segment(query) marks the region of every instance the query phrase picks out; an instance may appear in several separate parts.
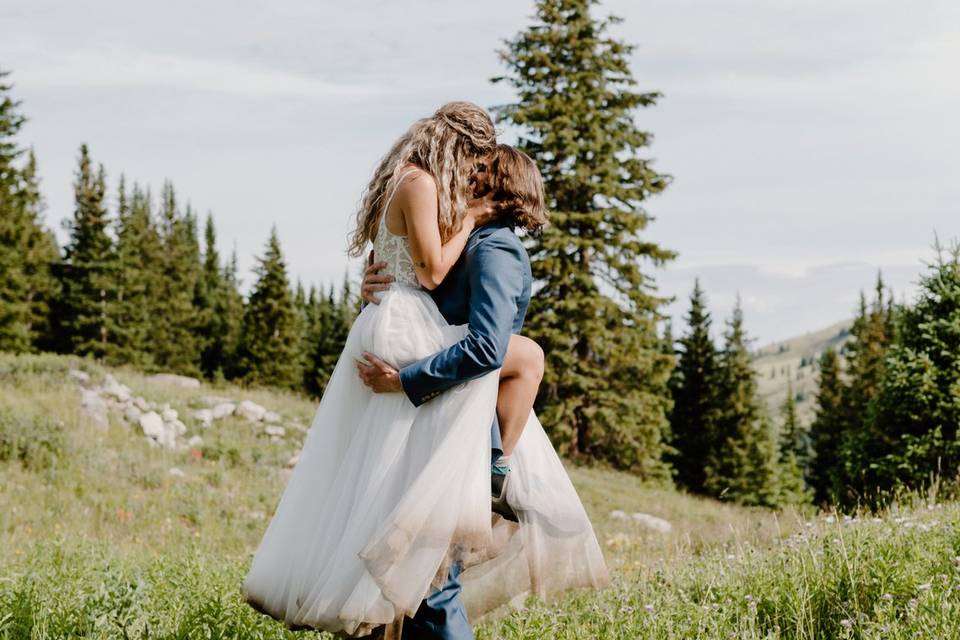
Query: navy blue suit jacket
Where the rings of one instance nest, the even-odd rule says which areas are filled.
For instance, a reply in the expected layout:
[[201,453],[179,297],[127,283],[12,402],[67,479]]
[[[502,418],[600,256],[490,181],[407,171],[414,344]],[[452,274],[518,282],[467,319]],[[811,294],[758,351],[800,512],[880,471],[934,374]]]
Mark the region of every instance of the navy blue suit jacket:
[[500,367],[504,359],[511,334],[520,333],[531,295],[532,277],[528,253],[512,228],[502,223],[492,222],[473,231],[460,258],[440,286],[431,292],[442,314],[450,324],[468,324],[468,334],[460,341],[448,348],[407,366],[400,371],[401,384],[409,399],[418,406],[458,384],[481,376]]

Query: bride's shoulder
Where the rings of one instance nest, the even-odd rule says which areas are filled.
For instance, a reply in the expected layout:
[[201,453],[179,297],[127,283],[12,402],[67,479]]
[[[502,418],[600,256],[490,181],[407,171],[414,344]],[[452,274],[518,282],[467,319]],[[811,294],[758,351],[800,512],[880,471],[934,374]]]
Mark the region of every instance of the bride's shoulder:
[[436,198],[438,192],[436,183],[432,175],[428,172],[414,165],[408,165],[402,170],[400,180],[397,186],[397,197],[403,200],[422,198]]

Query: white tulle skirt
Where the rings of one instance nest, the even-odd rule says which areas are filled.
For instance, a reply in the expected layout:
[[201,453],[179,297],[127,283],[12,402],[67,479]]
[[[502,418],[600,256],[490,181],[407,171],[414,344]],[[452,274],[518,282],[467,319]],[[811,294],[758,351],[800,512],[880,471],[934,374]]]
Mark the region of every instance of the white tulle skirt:
[[466,327],[447,324],[428,293],[401,285],[385,293],[380,304],[367,306],[356,319],[313,421],[296,466],[252,562],[242,589],[249,604],[293,627],[308,627],[358,636],[366,635],[375,627],[415,613],[422,600],[443,582],[451,561],[471,568],[463,574],[464,594],[471,617],[530,594],[542,595],[575,586],[601,586],[607,582],[606,567],[586,514],[544,431],[533,414],[514,452],[508,498],[521,512],[519,526],[490,516],[490,429],[495,413],[498,371],[468,382],[416,408],[403,393],[373,394],[360,382],[353,362],[368,350],[399,368],[452,345],[466,334]]

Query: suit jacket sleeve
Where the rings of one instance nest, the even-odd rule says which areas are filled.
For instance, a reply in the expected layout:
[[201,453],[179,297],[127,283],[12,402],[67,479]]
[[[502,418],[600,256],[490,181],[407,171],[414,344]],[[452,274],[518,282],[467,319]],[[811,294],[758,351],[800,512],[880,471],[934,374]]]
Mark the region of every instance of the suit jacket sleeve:
[[468,332],[464,338],[452,346],[401,369],[400,378],[404,391],[416,406],[459,384],[478,377],[501,367],[506,354],[524,284],[525,249],[511,231],[509,239],[495,234],[482,241],[470,258],[469,271],[470,294],[469,301]]

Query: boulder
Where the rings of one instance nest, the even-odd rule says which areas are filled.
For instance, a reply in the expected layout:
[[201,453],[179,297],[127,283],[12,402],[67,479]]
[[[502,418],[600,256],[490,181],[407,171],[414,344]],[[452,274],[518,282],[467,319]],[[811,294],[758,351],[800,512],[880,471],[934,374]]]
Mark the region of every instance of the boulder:
[[116,399],[121,402],[125,402],[131,399],[131,391],[129,387],[118,382],[111,374],[106,374],[102,388],[102,392]]
[[71,369],[67,372],[67,376],[71,379],[75,380],[83,384],[89,383],[90,379],[90,375],[84,371],[75,369]]
[[178,412],[174,409],[170,408],[169,406],[165,406],[160,414],[165,422],[170,422],[175,421],[179,418]]
[[199,398],[199,401],[208,407],[212,408],[213,407],[220,404],[233,403],[232,399],[226,397],[220,396],[205,395]]
[[634,521],[639,523],[647,528],[663,534],[669,534],[672,530],[672,524],[668,521],[658,517],[643,513],[635,513],[631,515]]
[[189,447],[194,448],[198,448],[203,445],[203,441],[202,437],[198,435],[194,435],[189,439],[187,443]]
[[124,418],[127,422],[132,423],[138,423],[139,420],[143,413],[136,405],[131,403],[127,405],[124,409]]
[[214,418],[214,414],[212,410],[208,409],[202,409],[193,412],[192,417],[197,421],[205,428],[209,427],[212,423]]
[[294,455],[288,460],[288,461],[286,465],[287,468],[291,468],[295,467],[298,462],[299,462],[300,454],[298,453]]
[[186,376],[171,374],[157,374],[147,378],[150,382],[191,389],[200,387],[200,381],[195,378]]
[[244,400],[237,406],[236,413],[250,421],[257,422],[262,420],[267,411],[265,407],[248,400]]
[[266,411],[263,417],[263,421],[269,423],[274,424],[282,422],[282,416],[276,412],[272,411]]
[[630,520],[630,515],[625,512],[621,510],[614,510],[609,514],[612,519],[621,520]]
[[276,437],[281,437],[285,435],[286,431],[284,427],[276,425],[267,425],[264,430],[268,435]]
[[132,404],[142,412],[149,411],[151,408],[150,404],[142,397],[138,396],[132,399]]
[[170,421],[166,421],[165,425],[168,430],[176,435],[183,435],[187,429],[185,424],[179,420],[175,419]]
[[184,471],[178,468],[174,467],[169,469],[169,475],[182,478],[186,475]]
[[234,403],[226,402],[215,405],[211,411],[214,419],[219,419],[231,415],[236,411],[237,407]]
[[108,427],[107,404],[95,391],[87,389],[81,389],[81,403],[83,411],[88,418],[97,426],[103,428]]
[[139,418],[138,423],[145,436],[147,436],[158,442],[166,438],[166,429],[162,417],[157,413],[153,411],[146,412]]

